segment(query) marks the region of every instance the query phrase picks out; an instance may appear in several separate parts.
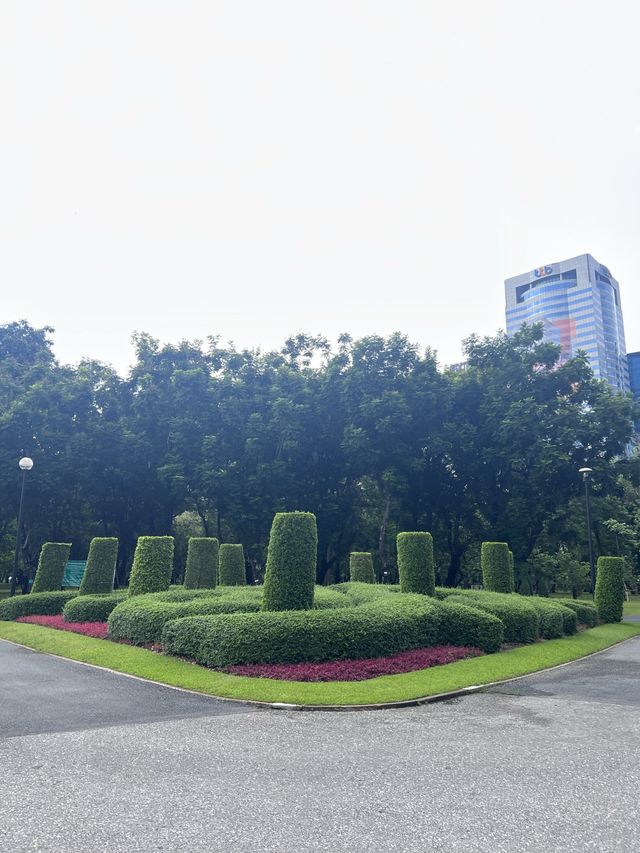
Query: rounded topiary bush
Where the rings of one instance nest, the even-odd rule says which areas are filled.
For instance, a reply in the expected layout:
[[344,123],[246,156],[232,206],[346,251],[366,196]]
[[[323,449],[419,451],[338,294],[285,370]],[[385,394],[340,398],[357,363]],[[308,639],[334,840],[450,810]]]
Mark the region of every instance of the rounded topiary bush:
[[126,590],[97,595],[79,595],[66,603],[63,609],[63,617],[66,622],[106,622],[110,614],[117,605],[126,599],[128,594]]
[[229,544],[225,543],[220,546],[219,557],[219,584],[225,586],[241,586],[246,585],[246,575],[244,554],[244,550],[242,544]]
[[264,586],[263,608],[267,611],[290,610],[307,610],[313,608],[313,602],[317,556],[317,531],[315,515],[307,512],[276,513],[272,526],[269,541]]
[[22,616],[35,615],[57,615],[61,614],[66,603],[78,595],[77,590],[66,590],[64,591],[55,591],[16,596],[0,601],[0,620],[14,620]]
[[[87,562],[79,590],[79,596],[110,593],[112,590],[116,564],[118,545],[118,539],[114,537],[96,537],[91,540]],[[76,620],[80,622],[89,620]]]
[[216,587],[219,557],[219,543],[217,538],[209,537],[191,537],[188,542],[187,560],[185,569],[184,584],[185,589],[193,589],[212,588]]
[[504,625],[504,641],[508,643],[528,643],[535,642],[539,635],[539,616],[535,608],[529,603],[529,599],[515,594],[501,594],[482,591],[458,590],[452,590],[452,595],[446,597],[446,601],[458,601],[471,607],[487,611],[498,617]]
[[132,596],[162,591],[169,588],[172,574],[174,541],[173,537],[167,536],[160,537],[152,536],[143,536],[138,539],[134,556],[129,585],[129,595]]
[[484,589],[488,591],[506,593],[513,592],[512,579],[512,571],[509,556],[509,549],[507,543],[499,542],[483,542],[481,548],[481,565]]
[[40,553],[38,566],[31,593],[36,593],[52,591],[60,591],[62,584],[65,568],[69,558],[71,543],[53,543],[49,542],[44,544]]
[[595,602],[600,620],[606,623],[620,622],[623,614],[624,596],[624,559],[620,557],[599,557],[597,563],[597,569],[595,593]]
[[350,554],[349,573],[349,578],[351,582],[357,582],[375,584],[375,577],[372,554],[368,552],[353,552]]
[[440,642],[446,644],[475,647],[489,653],[498,651],[504,639],[504,627],[501,620],[490,613],[469,606],[456,600],[438,602],[441,614],[440,625]]
[[404,593],[419,593],[424,595],[433,596],[435,589],[435,572],[432,537],[430,533],[422,532],[404,532],[397,535],[397,556],[400,581],[400,590]]
[[595,605],[590,602],[573,600],[574,599],[556,599],[557,603],[575,612],[579,623],[588,627],[595,627],[598,623],[598,613]]

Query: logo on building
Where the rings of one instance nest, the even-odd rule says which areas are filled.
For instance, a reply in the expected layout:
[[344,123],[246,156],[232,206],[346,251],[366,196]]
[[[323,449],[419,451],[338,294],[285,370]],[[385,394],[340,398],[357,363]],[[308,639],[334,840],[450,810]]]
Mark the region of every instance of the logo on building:
[[552,274],[552,267],[548,266],[543,266],[534,270],[535,277],[538,278],[548,275]]

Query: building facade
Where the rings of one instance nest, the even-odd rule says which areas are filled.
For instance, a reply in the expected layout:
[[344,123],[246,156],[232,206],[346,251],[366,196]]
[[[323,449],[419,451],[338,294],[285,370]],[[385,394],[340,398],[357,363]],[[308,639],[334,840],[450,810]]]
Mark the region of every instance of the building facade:
[[525,323],[543,322],[545,339],[560,344],[562,361],[577,354],[578,350],[585,350],[595,376],[606,381],[613,387],[623,392],[629,392],[630,386],[619,284],[606,267],[599,263],[589,254],[584,255],[548,265],[506,280],[505,285],[507,334],[514,334]]

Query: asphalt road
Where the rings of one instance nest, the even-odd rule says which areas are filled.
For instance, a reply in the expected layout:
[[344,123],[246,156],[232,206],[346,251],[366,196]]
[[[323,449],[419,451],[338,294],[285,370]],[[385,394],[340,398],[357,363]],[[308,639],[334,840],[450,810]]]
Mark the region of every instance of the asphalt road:
[[640,851],[640,637],[588,660],[462,699],[415,708],[353,713],[267,711],[182,693],[53,658],[0,642],[0,785],[3,813],[0,823],[0,851],[55,851],[61,853],[140,851],[349,851],[420,851],[508,853],[568,851]]

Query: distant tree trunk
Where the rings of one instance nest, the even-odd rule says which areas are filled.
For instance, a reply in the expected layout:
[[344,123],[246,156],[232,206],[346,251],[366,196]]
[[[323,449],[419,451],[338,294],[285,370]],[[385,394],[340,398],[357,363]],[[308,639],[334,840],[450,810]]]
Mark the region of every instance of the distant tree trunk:
[[388,568],[386,548],[386,539],[390,513],[391,495],[387,490],[386,494],[383,515],[380,527],[379,540],[379,552],[382,566],[383,580],[387,575]]

